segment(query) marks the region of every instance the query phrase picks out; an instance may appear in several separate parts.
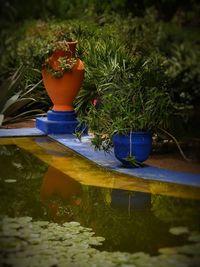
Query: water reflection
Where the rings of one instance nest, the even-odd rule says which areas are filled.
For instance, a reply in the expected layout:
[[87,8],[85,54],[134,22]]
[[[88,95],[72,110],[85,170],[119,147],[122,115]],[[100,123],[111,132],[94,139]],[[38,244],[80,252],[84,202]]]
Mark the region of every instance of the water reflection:
[[[141,251],[145,251],[152,254],[156,254],[159,248],[184,244],[187,240],[186,235],[176,236],[169,233],[169,227],[184,226],[193,231],[198,231],[200,227],[200,206],[198,200],[183,199],[179,198],[147,193],[118,189],[106,188],[102,186],[96,186],[82,185],[71,177],[67,175],[55,168],[46,164],[30,153],[13,145],[0,146],[0,215],[7,215],[11,217],[30,216],[35,220],[47,220],[62,223],[69,221],[77,221],[83,226],[92,228],[96,235],[102,236],[106,238],[101,250],[116,251],[127,251],[132,252]],[[84,180],[86,174],[77,169]],[[106,174],[102,171],[102,180]],[[11,180],[16,182],[9,183]],[[117,181],[121,178],[117,177]],[[95,174],[93,178],[95,180]]]
[[[69,210],[70,210],[69,206],[80,206],[84,210],[89,211],[91,205],[97,207],[102,204],[111,210],[115,209],[119,211],[128,212],[128,213],[139,210],[150,210],[151,206],[151,193],[125,191],[121,189],[116,189],[102,188],[83,186],[78,182],[72,178],[63,173],[57,169],[49,165],[48,169],[43,178],[42,185],[40,190],[40,194],[41,202],[47,206],[50,218],[51,219],[58,222],[62,222],[64,220],[72,220],[74,216]],[[95,194],[92,194],[94,190]]]
[[57,169],[51,166],[49,166],[47,171],[44,176],[40,192],[40,197],[42,202],[47,206],[49,215],[52,220],[60,222],[63,220],[68,221],[73,219],[73,214],[71,211],[70,206],[79,205],[81,204],[82,186],[76,181],[70,177],[66,175]]
[[122,210],[127,209],[129,213],[132,211],[139,210],[143,210],[147,209],[147,210],[151,208],[151,194],[149,193],[139,192],[135,192],[125,191],[120,189],[116,189],[112,191],[112,200],[111,205],[113,208],[122,209]]
[[[70,177],[64,174],[55,168],[49,167],[43,178],[40,194],[41,201],[47,207],[48,211],[49,219],[59,223],[63,223],[67,221],[78,221],[84,226],[91,227],[96,234],[107,238],[100,250],[115,251],[127,251],[132,252],[141,251],[145,251],[153,255],[157,253],[159,248],[166,246],[172,246],[179,245],[186,241],[186,236],[174,236],[169,233],[170,223],[167,216],[163,222],[156,213],[154,205],[159,205],[160,195],[155,202],[155,196],[149,193],[125,191],[126,190],[85,186],[81,185],[76,181]],[[198,218],[193,218],[192,223],[193,227],[195,222],[199,222]],[[169,216],[176,216],[177,209]],[[172,199],[176,204],[177,199],[173,198]],[[167,198],[168,203],[170,203],[170,198]],[[166,212],[163,209],[162,213]]]
[[11,217],[26,216],[30,216],[36,219],[45,219],[45,214],[43,208],[39,199],[39,190],[41,183],[41,179],[46,171],[47,165],[31,154],[21,149],[15,145],[1,145],[0,148],[0,215],[7,215]]

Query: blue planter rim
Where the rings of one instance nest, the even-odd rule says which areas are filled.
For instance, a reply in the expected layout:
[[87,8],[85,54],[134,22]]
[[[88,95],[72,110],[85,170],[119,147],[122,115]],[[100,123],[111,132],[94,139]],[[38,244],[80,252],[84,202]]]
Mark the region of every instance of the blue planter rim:
[[151,130],[147,130],[149,131],[145,131],[141,132],[143,131],[137,131],[139,132],[136,131],[130,132],[126,134],[122,134],[118,133],[112,135],[114,136],[111,137],[120,136],[127,136],[127,137],[131,135],[129,134],[134,135],[146,135],[147,133],[147,135],[151,134],[152,136],[152,134]]

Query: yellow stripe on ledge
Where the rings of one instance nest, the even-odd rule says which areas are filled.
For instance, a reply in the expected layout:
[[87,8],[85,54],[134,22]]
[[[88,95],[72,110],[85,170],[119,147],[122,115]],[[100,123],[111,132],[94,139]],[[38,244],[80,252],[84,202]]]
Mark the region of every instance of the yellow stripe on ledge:
[[189,186],[168,183],[149,180],[144,180],[144,179],[131,176],[108,170],[99,166],[73,151],[57,143],[46,137],[33,137],[29,138],[25,137],[21,138],[4,138],[0,139],[0,145],[6,145],[13,144],[31,153],[47,164],[59,170],[70,177],[84,185],[128,190],[133,191],[148,192],[148,193],[172,196],[176,197],[192,199],[200,199],[200,188]]

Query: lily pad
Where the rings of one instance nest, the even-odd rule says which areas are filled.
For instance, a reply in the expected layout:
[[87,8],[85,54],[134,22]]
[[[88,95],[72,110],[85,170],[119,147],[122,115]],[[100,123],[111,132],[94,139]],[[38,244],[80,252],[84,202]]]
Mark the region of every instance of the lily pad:
[[[104,266],[109,267],[170,267],[200,267],[200,257],[199,255],[200,247],[199,243],[188,244],[184,246],[169,248],[163,248],[158,251],[162,254],[153,257],[143,252],[133,253],[100,251],[93,247],[102,244],[105,238],[94,235],[90,228],[85,228],[76,222],[63,224],[62,226],[55,223],[42,222],[35,222],[29,217],[12,218],[6,217],[1,221],[2,227],[0,230],[0,241],[2,245],[3,258],[1,259],[3,266],[22,267],[50,267],[54,266],[65,267],[89,267],[91,266],[100,267]],[[9,237],[5,235],[5,230],[10,233]],[[194,236],[200,233],[193,233]]]
[[177,254],[177,250],[178,251],[176,247],[167,247],[165,248],[160,248],[158,251],[159,253],[167,255]]
[[198,242],[200,243],[200,233],[196,232],[192,232],[188,239],[189,241]]
[[197,244],[193,244],[185,245],[183,246],[178,248],[178,252],[185,254],[192,255],[199,255],[200,257],[200,243],[195,243]]
[[169,229],[169,232],[174,235],[188,234],[189,233],[189,229],[187,227],[183,227],[182,226],[178,227],[173,227]]
[[7,183],[14,183],[18,181],[15,179],[5,179],[4,182]]

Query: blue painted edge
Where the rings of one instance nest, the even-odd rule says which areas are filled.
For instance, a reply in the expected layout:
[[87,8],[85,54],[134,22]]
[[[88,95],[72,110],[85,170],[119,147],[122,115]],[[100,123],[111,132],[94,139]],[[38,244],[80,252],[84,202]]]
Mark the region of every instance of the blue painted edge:
[[[103,167],[122,173],[141,178],[148,180],[153,180],[162,182],[166,182],[185,185],[197,187],[200,187],[200,174],[194,174],[163,169],[164,168],[160,168],[147,165],[141,168],[123,168],[121,164],[115,157],[113,152],[108,154],[103,151],[95,151],[93,147],[91,146],[90,137],[86,135],[82,137],[81,141],[77,139],[74,135],[70,134],[66,134],[62,135],[49,135],[50,138],[73,150],[81,155]],[[46,134],[39,130],[35,128],[22,128],[18,129],[0,129],[0,137],[31,136],[45,136]]]
[[47,134],[70,134],[75,133],[75,130],[78,125],[78,121],[77,120],[71,121],[73,120],[65,121],[56,121],[48,120],[47,117],[42,117],[44,118],[36,118],[36,127],[40,130]]
[[148,180],[153,180],[163,182],[167,182],[177,184],[187,185],[189,186],[200,187],[200,174],[195,174],[183,172],[169,170],[161,168],[151,166],[147,165],[141,168],[124,168],[120,162],[115,158],[113,150],[110,154],[100,151],[95,151],[93,147],[91,147],[90,136],[86,135],[82,137],[80,142],[75,136],[71,135],[49,135],[52,139],[66,146],[92,161],[103,167],[122,173],[141,178]]
[[45,133],[36,128],[20,128],[18,129],[0,129],[0,137],[18,137],[16,136],[20,137],[21,135],[21,137],[26,136],[41,136],[46,135]]

